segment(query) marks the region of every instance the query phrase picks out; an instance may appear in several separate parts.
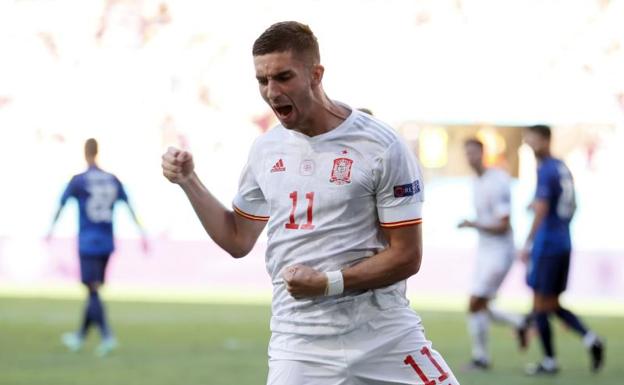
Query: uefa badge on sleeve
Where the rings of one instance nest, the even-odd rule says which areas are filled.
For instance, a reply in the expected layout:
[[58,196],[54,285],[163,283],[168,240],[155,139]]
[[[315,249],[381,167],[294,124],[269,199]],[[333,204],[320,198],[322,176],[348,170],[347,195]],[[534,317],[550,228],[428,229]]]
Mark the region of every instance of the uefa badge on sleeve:
[[421,181],[417,180],[413,182],[408,184],[393,186],[394,197],[396,198],[412,196],[420,192],[421,190],[420,186],[420,182]]
[[333,166],[329,182],[340,185],[351,183],[351,171],[353,160],[346,158],[336,158],[333,163]]

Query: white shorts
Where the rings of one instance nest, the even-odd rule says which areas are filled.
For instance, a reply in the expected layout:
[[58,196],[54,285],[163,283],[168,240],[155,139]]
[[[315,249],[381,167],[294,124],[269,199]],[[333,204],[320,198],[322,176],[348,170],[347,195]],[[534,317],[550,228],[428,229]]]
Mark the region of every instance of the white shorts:
[[473,275],[473,279],[470,294],[475,297],[486,298],[491,298],[495,297],[497,292],[510,269],[513,263],[514,257],[514,250],[489,250],[487,251],[479,250],[476,260],[475,269]]
[[375,318],[353,331],[342,335],[328,336],[308,336],[278,333],[273,333],[269,346],[269,366],[268,385],[396,385],[404,384],[455,385],[459,383],[440,354],[432,349],[430,341],[426,340],[419,316],[408,307],[381,311]]

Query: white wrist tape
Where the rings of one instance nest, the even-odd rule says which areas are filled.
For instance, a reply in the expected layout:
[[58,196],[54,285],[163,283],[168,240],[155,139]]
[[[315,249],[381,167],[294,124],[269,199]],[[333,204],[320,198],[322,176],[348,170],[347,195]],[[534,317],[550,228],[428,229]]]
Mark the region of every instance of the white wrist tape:
[[325,290],[325,296],[332,296],[342,294],[344,290],[344,283],[343,276],[341,271],[332,271],[325,273],[327,277],[327,284]]

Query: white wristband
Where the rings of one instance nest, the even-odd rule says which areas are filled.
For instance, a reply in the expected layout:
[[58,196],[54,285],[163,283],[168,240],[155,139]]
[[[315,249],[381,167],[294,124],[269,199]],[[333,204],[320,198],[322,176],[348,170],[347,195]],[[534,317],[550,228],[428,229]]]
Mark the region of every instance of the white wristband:
[[325,290],[325,296],[332,296],[342,294],[344,290],[344,283],[343,276],[341,271],[332,271],[325,273],[327,277],[327,284]]

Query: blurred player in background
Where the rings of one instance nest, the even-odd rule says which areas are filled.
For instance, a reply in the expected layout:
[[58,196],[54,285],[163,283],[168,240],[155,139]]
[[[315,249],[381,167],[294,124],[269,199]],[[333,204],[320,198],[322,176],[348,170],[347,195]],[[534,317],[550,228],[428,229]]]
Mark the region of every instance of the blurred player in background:
[[114,249],[113,230],[113,211],[115,203],[120,200],[125,202],[142,236],[143,248],[147,250],[147,242],[144,232],[130,203],[122,184],[114,175],[104,171],[97,166],[96,159],[98,148],[97,140],[91,138],[86,141],[84,147],[85,157],[88,167],[86,171],[73,177],[64,192],[50,228],[47,239],[51,238],[54,226],[57,221],[64,206],[70,197],[77,199],[79,210],[79,227],[78,246],[81,276],[81,280],[88,290],[88,296],[80,328],[77,332],[65,333],[62,337],[62,341],[71,351],[77,351],[81,349],[90,328],[93,324],[99,328],[101,335],[101,342],[96,349],[96,354],[102,356],[107,354],[117,346],[117,342],[107,322],[104,306],[99,295],[99,289],[104,282],[106,266]]
[[477,175],[473,189],[473,198],[476,214],[476,220],[463,220],[457,227],[462,228],[471,228],[477,230],[479,235],[479,242],[469,304],[468,330],[472,340],[472,359],[466,369],[489,369],[490,359],[487,346],[490,320],[515,328],[521,348],[526,348],[526,326],[522,316],[504,312],[494,307],[490,302],[494,297],[513,263],[516,254],[510,222],[511,202],[510,179],[508,174],[500,169],[486,167],[483,160],[484,150],[482,142],[476,139],[469,139],[464,144],[467,161]]
[[551,156],[550,146],[551,140],[551,131],[548,126],[538,125],[527,128],[524,141],[532,148],[538,162],[536,191],[533,203],[534,219],[525,246],[521,252],[521,259],[528,263],[527,282],[534,292],[533,316],[543,348],[544,358],[540,363],[527,367],[528,374],[553,374],[559,372],[552,340],[552,332],[549,321],[549,315],[554,314],[572,330],[581,336],[590,353],[592,371],[597,371],[602,367],[604,350],[603,344],[596,334],[588,329],[575,314],[560,305],[559,296],[566,289],[571,253],[570,222],[576,209],[574,183],[570,171],[562,161]]
[[322,87],[323,70],[316,38],[308,26],[295,22],[282,22],[270,26],[254,43],[253,56],[260,93],[281,123],[257,139],[252,148],[231,211],[214,198],[195,173],[192,154],[171,147],[163,156],[163,175],[183,189],[207,232],[217,244],[236,258],[244,256],[251,250],[268,221],[266,261],[273,285],[273,294],[268,385],[343,384],[458,384],[449,367],[426,339],[420,318],[410,307],[405,295],[406,279],[419,270],[422,250],[421,215],[423,188],[420,169],[411,151],[390,127],[369,115],[328,98]]

